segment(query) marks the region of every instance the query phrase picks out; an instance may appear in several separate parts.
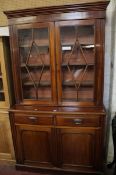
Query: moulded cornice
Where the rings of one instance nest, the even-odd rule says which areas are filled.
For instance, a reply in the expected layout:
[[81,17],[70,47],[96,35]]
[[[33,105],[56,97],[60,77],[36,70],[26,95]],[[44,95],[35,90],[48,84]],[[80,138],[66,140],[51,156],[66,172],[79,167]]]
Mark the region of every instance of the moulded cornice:
[[76,4],[68,5],[56,6],[44,7],[28,9],[15,10],[11,11],[6,11],[4,12],[9,19],[12,18],[24,17],[29,16],[36,16],[42,14],[48,14],[55,13],[53,14],[63,13],[67,13],[72,11],[72,12],[76,11],[74,12],[92,11],[99,11],[106,10],[106,8],[109,3],[109,1],[101,1],[99,2],[94,2],[88,3]]

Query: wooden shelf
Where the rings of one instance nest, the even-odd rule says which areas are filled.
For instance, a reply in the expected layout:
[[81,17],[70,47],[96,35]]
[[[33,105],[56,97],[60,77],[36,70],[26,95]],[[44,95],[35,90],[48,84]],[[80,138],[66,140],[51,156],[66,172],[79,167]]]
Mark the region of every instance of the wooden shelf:
[[[43,65],[37,64],[31,64],[25,65],[27,64],[23,63],[21,64],[21,68],[23,68],[27,66],[28,67],[33,67],[31,68],[36,67],[43,67]],[[80,66],[78,67],[82,66],[80,67],[86,66],[86,64],[82,64],[80,63],[78,64],[70,64],[68,65],[70,66]],[[60,66],[65,67],[69,64],[67,64],[68,63],[64,63]],[[95,64],[93,63],[89,64],[87,65],[89,66],[95,66]],[[45,64],[44,67],[46,67],[50,68],[50,65]],[[1,76],[0,76],[1,79],[3,77]]]
[[[38,43],[40,42],[35,42],[37,47],[49,47],[49,42],[42,42]],[[19,47],[29,47],[30,49],[31,45],[32,44],[20,44]]]
[[[77,64],[69,64],[69,66],[80,66],[78,67],[83,66],[81,67],[88,65],[86,64],[82,63],[84,64],[79,63]],[[63,63],[62,66],[62,67],[66,67],[68,64],[67,63]],[[90,64],[89,62],[88,66],[95,66],[95,64],[93,63]]]
[[[85,81],[81,82],[81,87],[93,87],[94,85],[93,81]],[[73,81],[67,82],[65,81],[61,84],[64,86],[71,87],[75,87],[75,83]],[[46,81],[47,82],[43,81],[45,82],[40,82],[39,86],[44,86],[42,87],[46,86],[45,87],[51,86],[51,83]],[[34,86],[34,83],[30,81],[23,83],[23,86]],[[79,81],[76,81],[76,82],[78,86]],[[35,84],[38,84],[38,82],[35,82]]]
[[[45,82],[40,82],[39,86],[46,87],[51,86],[51,82],[43,81]],[[30,81],[28,82],[23,83],[23,86],[34,86],[34,83]],[[38,82],[35,82],[35,84],[38,84]]]
[[28,99],[33,100],[40,100],[44,101],[47,100],[51,100],[51,98],[41,97],[36,98],[34,97],[30,97],[29,99],[29,96],[25,96],[25,100],[30,100]]
[[[73,98],[72,99],[70,98],[70,101],[75,102],[82,101],[86,101],[84,102],[88,101],[90,102],[94,101],[90,98],[86,98],[85,100],[82,98],[77,98],[79,99]],[[64,98],[63,101],[68,102],[69,100],[69,99]]]
[[[95,45],[93,44],[81,44],[80,42],[81,47],[85,49],[91,49],[95,48]],[[67,46],[65,47],[72,46],[70,47],[74,46],[75,42],[64,42],[60,44],[64,47]],[[65,48],[64,50],[63,48],[63,51],[65,51]],[[67,50],[66,51],[69,51],[71,50]]]
[[[82,82],[81,83],[81,87],[93,87],[94,85],[93,81],[84,81]],[[72,81],[68,82],[64,81],[62,85],[64,86],[71,87],[75,87],[75,83]],[[77,85],[79,85],[77,84],[81,82],[78,81],[76,81]]]
[[[83,49],[94,49],[95,48],[95,45],[94,44],[91,44],[89,43],[89,44],[82,44],[82,43],[80,43],[81,46]],[[74,46],[75,43],[75,41],[74,42],[72,41],[72,42],[64,42],[60,44],[64,47],[66,46],[67,47],[71,46],[71,47]],[[37,47],[49,47],[49,43],[44,43],[44,42],[43,43],[36,43],[36,45]],[[30,48],[31,47],[31,44],[20,44],[19,47],[29,47]],[[66,51],[69,51],[70,49],[69,50],[66,50]],[[65,51],[65,50],[64,50]]]
[[[35,67],[43,67],[43,65],[37,64],[31,64],[25,65],[27,64],[23,63],[21,64],[21,68],[23,68],[27,66],[28,67],[34,68]],[[48,67],[49,69],[50,65],[44,64],[44,67]]]

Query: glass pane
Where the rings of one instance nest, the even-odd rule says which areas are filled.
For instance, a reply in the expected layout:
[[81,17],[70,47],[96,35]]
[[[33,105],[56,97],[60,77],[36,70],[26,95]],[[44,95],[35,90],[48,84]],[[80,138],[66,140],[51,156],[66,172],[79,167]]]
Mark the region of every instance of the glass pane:
[[0,101],[5,101],[5,99],[3,87],[2,75],[1,68],[1,63],[0,65]]
[[62,57],[62,63],[61,67],[62,73],[62,100],[65,101],[93,101],[94,99],[94,83],[95,63],[95,59],[94,38],[94,26],[88,25],[83,25],[79,26],[64,26],[60,28],[61,39]]
[[23,97],[25,99],[31,99],[46,100],[50,100],[51,98],[51,69],[50,65],[49,46],[49,38],[48,29],[46,28],[36,28],[32,29],[20,29],[19,32],[19,43],[20,47],[21,67],[21,77],[22,81]]

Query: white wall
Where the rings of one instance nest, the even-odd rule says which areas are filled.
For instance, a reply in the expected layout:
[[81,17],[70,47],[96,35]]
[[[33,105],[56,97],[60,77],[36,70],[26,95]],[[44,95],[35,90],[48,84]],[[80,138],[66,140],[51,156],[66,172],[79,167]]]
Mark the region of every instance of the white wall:
[[116,111],[116,0],[111,0],[111,1],[108,7],[107,12],[106,29],[106,36],[105,53],[105,75],[104,92],[104,103],[107,110],[107,115],[109,123],[109,127],[110,126],[107,130],[109,134],[108,149],[108,162],[112,161],[113,157],[113,152],[112,135],[111,122],[114,115]]
[[0,27],[0,36],[9,36],[9,31],[8,27]]

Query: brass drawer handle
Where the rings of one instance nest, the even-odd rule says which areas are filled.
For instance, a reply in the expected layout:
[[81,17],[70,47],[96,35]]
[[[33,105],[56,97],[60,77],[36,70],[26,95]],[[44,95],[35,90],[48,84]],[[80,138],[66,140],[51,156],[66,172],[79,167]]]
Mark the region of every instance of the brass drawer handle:
[[82,124],[83,120],[81,119],[74,119],[74,123],[77,125],[78,125]]
[[53,112],[56,112],[58,110],[54,109]]
[[27,117],[32,121],[34,121],[38,119],[35,117]]

